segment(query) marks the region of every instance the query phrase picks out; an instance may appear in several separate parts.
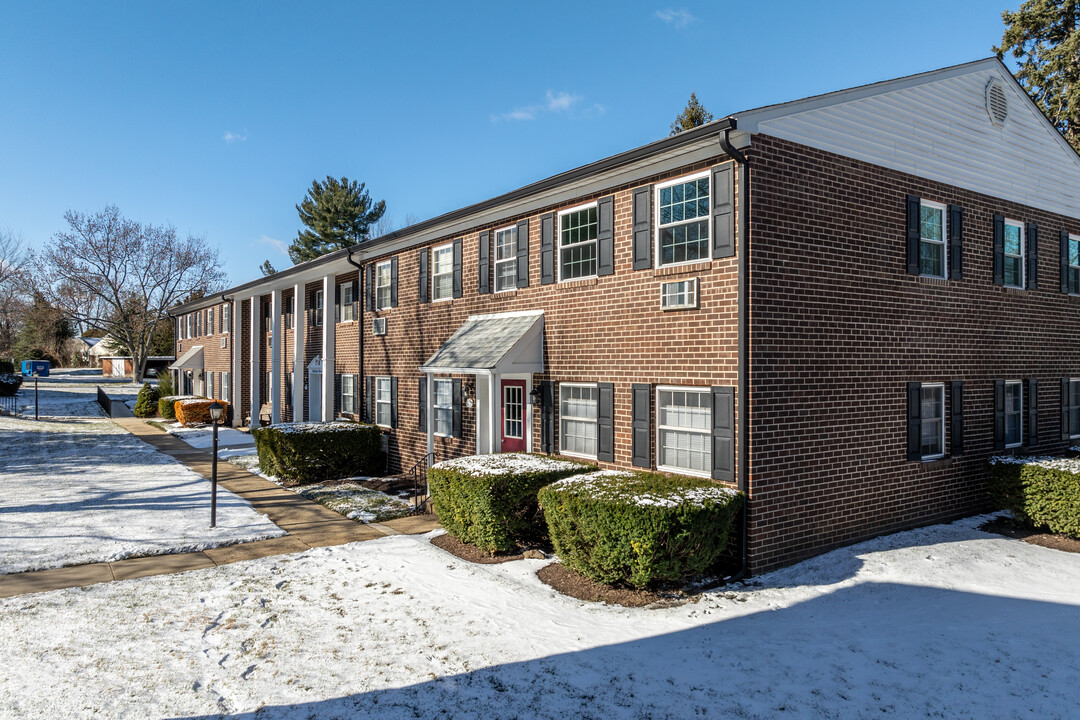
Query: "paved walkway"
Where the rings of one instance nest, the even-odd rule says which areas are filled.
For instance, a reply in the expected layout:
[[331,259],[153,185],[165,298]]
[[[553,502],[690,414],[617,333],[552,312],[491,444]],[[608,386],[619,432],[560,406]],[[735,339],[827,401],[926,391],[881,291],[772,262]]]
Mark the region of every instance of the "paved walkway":
[[[132,558],[106,563],[98,563],[30,572],[0,575],[0,598],[146,576],[175,573],[269,556],[301,552],[311,548],[338,545],[398,534],[419,534],[440,527],[435,515],[412,516],[380,523],[361,524],[225,461],[218,461],[218,484],[248,501],[255,510],[265,515],[288,534],[281,537],[193,552]],[[113,418],[117,425],[206,478],[211,477],[212,453],[194,448],[138,418]]]

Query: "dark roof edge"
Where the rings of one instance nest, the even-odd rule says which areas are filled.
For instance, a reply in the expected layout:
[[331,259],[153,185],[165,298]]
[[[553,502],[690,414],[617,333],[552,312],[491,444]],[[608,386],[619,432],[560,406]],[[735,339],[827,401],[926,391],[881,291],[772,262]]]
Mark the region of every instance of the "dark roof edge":
[[560,173],[492,198],[457,209],[387,234],[288,268],[269,276],[262,277],[190,303],[170,308],[173,314],[195,310],[221,302],[222,296],[231,296],[264,284],[271,278],[282,279],[347,257],[350,251],[366,250],[423,232],[431,228],[541,193],[564,184],[606,172],[658,153],[699,140],[714,133],[728,129],[736,129],[736,120],[732,115],[621,153]]

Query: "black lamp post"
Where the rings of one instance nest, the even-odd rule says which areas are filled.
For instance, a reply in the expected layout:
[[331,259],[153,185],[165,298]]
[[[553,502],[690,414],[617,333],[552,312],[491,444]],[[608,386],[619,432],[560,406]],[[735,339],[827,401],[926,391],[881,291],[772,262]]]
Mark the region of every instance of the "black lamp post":
[[211,519],[210,528],[216,527],[217,466],[218,454],[218,424],[221,419],[223,408],[221,404],[215,401],[209,407],[209,412],[211,417],[213,429],[212,454],[212,486],[211,509]]
[[32,373],[33,378],[35,379],[35,420],[39,420],[38,395],[38,383],[39,373],[36,369]]

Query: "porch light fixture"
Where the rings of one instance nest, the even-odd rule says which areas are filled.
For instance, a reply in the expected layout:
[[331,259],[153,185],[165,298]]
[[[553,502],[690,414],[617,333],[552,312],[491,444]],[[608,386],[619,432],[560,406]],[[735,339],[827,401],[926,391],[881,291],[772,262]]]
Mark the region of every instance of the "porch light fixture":
[[529,395],[532,406],[539,406],[541,399],[541,392],[538,387],[534,387],[530,392]]

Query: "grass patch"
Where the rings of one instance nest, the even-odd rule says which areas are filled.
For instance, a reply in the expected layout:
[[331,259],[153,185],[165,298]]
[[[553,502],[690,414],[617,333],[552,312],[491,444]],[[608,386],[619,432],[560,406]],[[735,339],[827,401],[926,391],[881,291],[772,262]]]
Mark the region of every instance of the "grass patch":
[[168,432],[168,428],[164,422],[153,420],[144,420],[147,424],[152,426],[164,432]]
[[341,482],[314,485],[298,488],[297,492],[306,498],[319,503],[344,516],[362,523],[381,522],[406,516],[413,508],[409,502],[364,487],[356,483],[345,481]]

